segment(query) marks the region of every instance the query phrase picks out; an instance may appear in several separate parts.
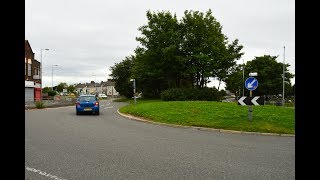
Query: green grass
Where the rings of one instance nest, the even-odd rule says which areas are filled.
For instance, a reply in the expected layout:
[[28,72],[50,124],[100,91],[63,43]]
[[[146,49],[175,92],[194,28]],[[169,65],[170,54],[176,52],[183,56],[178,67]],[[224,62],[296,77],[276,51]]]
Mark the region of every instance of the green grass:
[[252,121],[249,121],[248,114],[248,107],[237,105],[237,103],[208,101],[168,101],[168,102],[157,100],[142,100],[138,99],[135,107],[132,100],[129,101],[130,105],[120,108],[120,112],[147,118],[153,121],[171,124],[174,124],[190,126],[207,127],[221,129],[255,132],[275,133],[288,134],[295,134],[295,109],[291,107],[286,107],[269,105],[259,106],[252,106],[253,111],[252,114]]
[[126,98],[120,98],[118,99],[114,99],[113,102],[126,102],[130,100]]

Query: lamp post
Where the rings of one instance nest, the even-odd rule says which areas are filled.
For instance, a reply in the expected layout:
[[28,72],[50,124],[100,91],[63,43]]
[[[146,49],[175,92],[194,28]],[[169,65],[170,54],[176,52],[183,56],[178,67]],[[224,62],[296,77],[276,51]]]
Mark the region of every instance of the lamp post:
[[53,70],[54,66],[59,66],[57,65],[52,65],[52,92],[53,90]]
[[135,79],[131,79],[129,80],[133,82],[133,86],[134,90],[133,88],[134,98],[133,96],[134,100],[134,105],[136,105],[136,94],[135,96],[136,92],[136,88]]
[[282,74],[283,78],[283,85],[282,100],[282,106],[286,105],[285,104],[285,93],[284,95],[285,91],[284,93],[285,89],[285,45],[284,48],[284,52],[283,67],[283,76]]
[[243,61],[243,97],[244,95],[244,67],[245,69],[244,59]]
[[43,84],[42,75],[42,50],[47,50],[47,51],[50,49],[41,49],[40,52],[41,57],[40,58],[40,62],[41,60],[40,65],[40,82],[41,80],[40,87],[40,94],[41,98],[40,96],[40,101],[42,101],[42,82]]
[[[249,121],[252,121],[252,114],[253,110],[252,109],[252,105],[248,105],[248,115]],[[254,76],[258,76],[258,73],[257,72],[256,72],[249,73],[249,76],[252,77]],[[250,90],[250,99],[252,96],[252,90]]]

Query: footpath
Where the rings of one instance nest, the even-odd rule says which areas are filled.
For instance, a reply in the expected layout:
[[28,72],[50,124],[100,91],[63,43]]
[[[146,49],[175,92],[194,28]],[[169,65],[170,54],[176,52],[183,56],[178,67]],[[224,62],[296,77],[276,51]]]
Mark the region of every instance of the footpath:
[[[67,100],[45,100],[41,101],[44,103],[44,108],[53,108],[58,107],[71,106],[75,106],[76,99],[71,99]],[[32,109],[37,109],[35,102],[25,102],[25,110]],[[119,99],[117,98],[109,98],[111,99],[106,99],[112,101],[115,99]]]
[[[47,108],[60,107],[67,106],[71,106],[75,105],[75,101],[69,101],[53,100],[45,100],[41,101],[45,104],[43,104],[44,108]],[[25,102],[25,110],[31,109],[35,109],[37,108],[35,102]]]

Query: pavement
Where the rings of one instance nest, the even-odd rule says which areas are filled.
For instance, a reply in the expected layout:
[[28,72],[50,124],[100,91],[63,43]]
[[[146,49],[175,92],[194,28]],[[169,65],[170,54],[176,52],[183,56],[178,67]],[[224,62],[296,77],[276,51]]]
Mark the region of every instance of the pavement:
[[[59,107],[68,106],[72,106],[76,103],[73,101],[69,101],[53,100],[44,100],[42,101],[44,104],[44,108],[50,108]],[[28,109],[35,109],[37,108],[35,102],[25,102],[25,107],[26,111]]]
[[[45,100],[41,101],[44,103],[44,108],[52,108],[59,107],[70,106],[74,106],[75,104],[75,100],[70,99],[69,101],[65,100]],[[37,109],[36,104],[35,106],[35,102],[25,102],[25,110],[32,109]],[[110,100],[112,101],[117,98],[111,98],[109,99],[106,100]]]

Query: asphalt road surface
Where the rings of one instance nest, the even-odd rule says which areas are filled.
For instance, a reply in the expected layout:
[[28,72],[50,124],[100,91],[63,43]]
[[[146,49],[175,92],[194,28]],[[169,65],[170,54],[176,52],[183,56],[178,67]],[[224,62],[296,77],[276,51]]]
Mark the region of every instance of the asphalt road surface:
[[264,180],[262,179],[278,180],[295,179],[295,137],[268,136],[249,134],[238,134],[204,131],[191,128],[177,128],[134,121],[123,117],[117,114],[117,109],[127,103],[113,102],[104,99],[101,103],[100,115],[84,115],[76,116],[75,107],[67,107],[29,110],[25,110],[25,179],[32,180],[52,179],[85,180],[91,179],[95,180],[124,179],[145,179],[149,180],[158,179],[211,179]]

